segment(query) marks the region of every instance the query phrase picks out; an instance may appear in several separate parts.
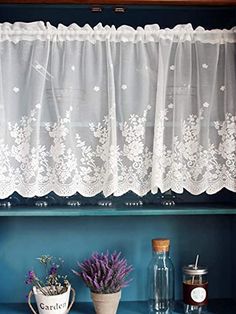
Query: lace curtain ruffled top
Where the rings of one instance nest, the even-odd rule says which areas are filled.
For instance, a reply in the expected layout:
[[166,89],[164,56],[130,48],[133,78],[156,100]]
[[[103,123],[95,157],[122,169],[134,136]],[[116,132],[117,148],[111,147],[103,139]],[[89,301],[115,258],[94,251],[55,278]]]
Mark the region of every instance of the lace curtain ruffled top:
[[159,24],[146,25],[144,28],[140,27],[134,28],[130,26],[124,25],[117,28],[114,26],[104,26],[100,23],[93,28],[87,24],[82,27],[74,23],[68,26],[61,24],[56,27],[47,22],[46,24],[40,21],[31,23],[17,22],[13,24],[7,22],[0,24],[0,41],[8,40],[16,43],[21,40],[36,41],[34,40],[67,41],[74,41],[72,40],[82,41],[86,40],[92,43],[96,43],[96,41],[105,41],[107,40],[117,42],[136,42],[140,41],[145,42],[157,42],[161,39],[175,41],[199,41],[209,43],[223,43],[227,41],[232,43],[236,41],[236,26],[230,30],[225,29],[221,30],[220,29],[206,30],[202,27],[198,27],[194,30],[191,24],[184,24],[175,26],[173,29],[160,29]]
[[155,194],[159,189],[163,192],[171,189],[179,194],[185,189],[194,194],[215,193],[224,187],[236,193],[236,33],[234,28],[230,30],[204,30],[201,26],[194,30],[190,24],[177,26],[172,29],[160,29],[157,24],[135,29],[125,25],[119,28],[97,25],[94,29],[87,25],[83,27],[73,24],[67,27],[60,24],[57,28],[47,23],[35,22],[31,23],[0,24],[0,198],[5,198],[15,191],[27,197],[44,195],[52,191],[62,196],[68,196],[78,192],[85,196],[92,196],[98,193],[121,195],[130,190],[141,196],[150,191]]

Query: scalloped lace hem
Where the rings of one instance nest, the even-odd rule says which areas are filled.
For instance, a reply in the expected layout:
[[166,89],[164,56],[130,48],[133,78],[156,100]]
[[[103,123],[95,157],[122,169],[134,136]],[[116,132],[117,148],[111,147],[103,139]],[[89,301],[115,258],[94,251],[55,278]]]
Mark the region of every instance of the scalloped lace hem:
[[205,192],[208,194],[214,194],[225,188],[233,192],[236,192],[236,180],[219,180],[215,182],[191,182],[183,183],[179,181],[174,181],[172,180],[151,188],[148,184],[146,186],[135,184],[132,185],[122,184],[118,187],[115,187],[115,184],[111,184],[105,187],[88,185],[81,185],[79,186],[75,184],[71,185],[54,185],[50,184],[24,185],[15,186],[14,184],[2,184],[0,187],[0,194],[2,199],[7,198],[15,192],[24,197],[44,196],[52,192],[62,197],[71,196],[78,193],[85,197],[92,197],[102,192],[106,198],[111,195],[117,196],[121,196],[126,193],[131,191],[141,197],[150,192],[155,195],[159,190],[163,193],[169,190],[179,194],[183,193],[185,190],[194,195],[198,195]]

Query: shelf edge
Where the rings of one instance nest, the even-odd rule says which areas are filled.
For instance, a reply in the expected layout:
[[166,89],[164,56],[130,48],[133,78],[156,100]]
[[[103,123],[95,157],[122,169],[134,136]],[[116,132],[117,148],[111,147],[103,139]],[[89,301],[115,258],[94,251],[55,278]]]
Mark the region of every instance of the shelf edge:
[[52,209],[48,210],[44,209],[41,210],[35,209],[18,210],[14,209],[4,210],[0,210],[0,217],[79,217],[110,216],[116,217],[121,216],[166,216],[173,215],[177,216],[190,215],[236,215],[236,208],[220,208],[216,209],[210,208],[196,209],[198,208],[178,209],[134,209],[136,210],[130,209],[131,210],[123,209],[85,209],[63,209]]

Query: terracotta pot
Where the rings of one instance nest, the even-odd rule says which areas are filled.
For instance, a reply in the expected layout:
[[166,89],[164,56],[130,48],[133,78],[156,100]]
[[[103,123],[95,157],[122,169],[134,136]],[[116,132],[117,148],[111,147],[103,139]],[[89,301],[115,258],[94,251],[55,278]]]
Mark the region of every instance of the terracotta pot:
[[92,293],[91,291],[91,297],[93,301],[94,306],[96,313],[97,314],[116,314],[121,296],[121,291],[118,291],[120,292],[109,294],[104,294]]

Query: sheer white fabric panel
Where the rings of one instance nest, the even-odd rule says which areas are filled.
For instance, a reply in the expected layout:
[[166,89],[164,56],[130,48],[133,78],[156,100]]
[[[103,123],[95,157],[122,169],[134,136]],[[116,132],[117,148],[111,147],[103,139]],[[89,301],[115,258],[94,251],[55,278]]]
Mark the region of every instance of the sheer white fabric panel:
[[61,25],[57,28],[41,22],[30,23],[0,24],[0,198],[4,198],[16,191],[24,196],[44,195],[52,191],[62,196],[68,196],[78,192],[85,196],[92,196],[98,193],[121,195],[130,190],[141,196],[151,191],[155,194],[159,188],[162,192],[171,189],[179,194],[185,189],[194,194],[215,193],[224,187],[236,192],[236,38],[235,29],[206,31],[202,28],[192,29],[191,25],[180,25],[172,29],[160,30],[157,24],[135,30],[127,26],[119,28],[98,25],[94,30],[87,25],[82,28],[74,24],[68,27]]

